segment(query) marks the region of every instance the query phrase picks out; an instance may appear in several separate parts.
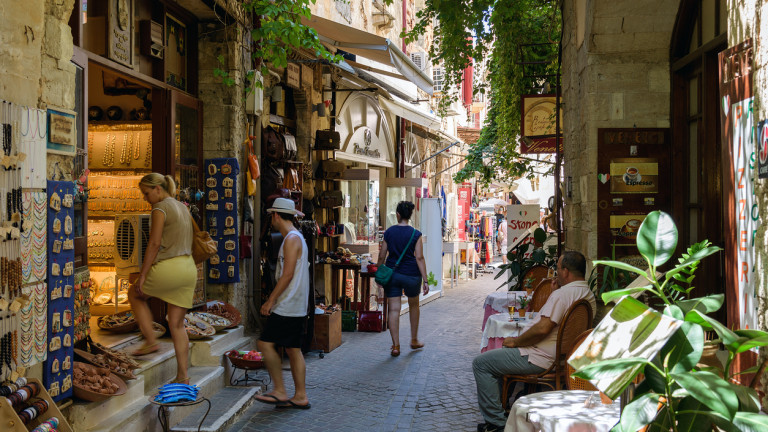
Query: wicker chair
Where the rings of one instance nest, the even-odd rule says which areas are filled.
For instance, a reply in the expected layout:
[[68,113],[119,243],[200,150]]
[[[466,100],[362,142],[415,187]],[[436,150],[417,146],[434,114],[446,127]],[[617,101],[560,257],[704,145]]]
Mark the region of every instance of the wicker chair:
[[530,304],[530,310],[534,312],[538,312],[544,305],[553,291],[552,284],[552,279],[545,278],[540,281],[538,285],[533,292]]
[[531,286],[533,287],[537,287],[541,280],[545,279],[547,277],[549,270],[546,266],[542,265],[535,265],[527,270],[524,274],[522,279],[523,283],[518,286],[522,287],[526,286],[525,285],[524,281],[528,279],[533,279]]
[[[573,377],[571,376],[575,370],[571,365],[566,363],[566,378],[567,376],[566,387],[569,390],[585,390],[594,391],[598,389],[588,381],[580,378]],[[588,329],[582,333],[577,337],[573,347],[567,358],[570,358],[573,353],[577,350],[584,341],[591,333],[593,329]]]
[[508,412],[510,408],[508,401],[512,384],[516,382],[522,382],[528,386],[539,385],[544,385],[554,390],[562,389],[566,376],[566,364],[567,354],[571,352],[579,336],[586,330],[591,328],[592,314],[591,304],[587,300],[583,299],[573,304],[566,313],[558,328],[555,359],[550,367],[538,374],[522,375],[506,375],[502,376],[501,400],[503,408]]

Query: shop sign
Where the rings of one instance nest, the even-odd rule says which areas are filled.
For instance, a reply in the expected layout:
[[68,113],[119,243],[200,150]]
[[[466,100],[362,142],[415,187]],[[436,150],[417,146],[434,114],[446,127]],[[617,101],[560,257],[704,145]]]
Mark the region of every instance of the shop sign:
[[610,228],[614,245],[636,245],[637,234],[642,223],[646,216],[645,214],[623,214],[619,215],[610,215]]
[[[533,228],[539,227],[540,213],[540,209],[538,205],[507,205],[507,240],[508,250],[511,250],[521,238],[525,236],[526,232]],[[532,235],[523,240],[521,244],[531,243],[535,240]]]
[[109,13],[108,38],[108,57],[117,62],[127,66],[132,67],[132,24],[133,20],[132,13],[132,0],[110,0],[108,9]]
[[758,123],[758,178],[768,178],[768,120],[763,120]]
[[[757,124],[754,117],[754,99],[752,87],[753,57],[753,43],[750,39],[719,54],[722,145],[728,150],[724,160],[723,173],[727,203],[733,203],[726,213],[726,274],[728,279],[727,296],[729,326],[747,329],[758,329],[758,316],[756,290],[756,278],[755,239],[759,223],[759,209],[755,194],[754,176],[758,157],[755,140]],[[764,152],[763,137],[761,133],[760,153]]]
[[469,218],[472,194],[471,184],[466,186],[461,186],[457,188],[458,194],[457,204],[458,206],[458,237],[459,241],[466,241],[466,223]]
[[76,112],[58,109],[48,109],[47,116],[48,114],[48,137],[46,146],[48,152],[70,155],[74,155],[76,151],[77,138],[76,117]]
[[[525,140],[521,139],[520,143],[521,147],[521,153],[555,153],[558,141],[555,136],[557,130],[555,122],[556,95],[523,95],[521,98],[521,138],[528,138]],[[562,134],[562,107],[560,110],[560,130]],[[560,151],[562,151],[562,136],[559,141]]]
[[288,63],[286,70],[286,84],[291,87],[296,89],[300,89],[300,79],[301,69],[299,65],[294,63]]
[[658,182],[659,178],[658,173],[658,160],[653,158],[620,158],[611,161],[609,170],[611,187],[609,192],[619,194],[642,193],[658,193]]
[[377,146],[372,146],[372,132],[370,128],[366,127],[362,127],[356,131],[352,138],[353,149],[353,153],[359,155],[379,159],[381,158],[381,153]]

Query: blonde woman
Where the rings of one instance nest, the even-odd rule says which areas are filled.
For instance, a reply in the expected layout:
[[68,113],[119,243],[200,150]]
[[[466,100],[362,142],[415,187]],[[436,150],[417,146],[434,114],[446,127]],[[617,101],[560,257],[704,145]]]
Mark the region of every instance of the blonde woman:
[[145,200],[152,206],[149,238],[139,278],[129,292],[130,302],[145,341],[133,354],[138,356],[148,354],[159,350],[152,328],[152,315],[147,303],[148,297],[154,297],[166,302],[168,323],[174,345],[177,363],[177,375],[173,382],[188,383],[187,367],[188,359],[188,338],[184,323],[184,319],[187,309],[191,308],[197,277],[197,271],[192,255],[193,230],[191,217],[186,206],[173,198],[177,188],[172,177],[157,173],[151,173],[142,178],[139,185]]

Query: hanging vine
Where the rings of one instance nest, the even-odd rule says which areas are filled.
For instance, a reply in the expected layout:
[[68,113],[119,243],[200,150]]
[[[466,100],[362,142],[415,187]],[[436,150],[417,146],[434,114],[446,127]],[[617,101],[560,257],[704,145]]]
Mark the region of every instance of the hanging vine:
[[[474,90],[488,95],[489,110],[478,141],[470,147],[466,165],[455,175],[454,180],[460,182],[478,175],[482,183],[487,184],[494,180],[509,181],[525,176],[532,177],[531,161],[520,159],[519,139],[521,130],[521,95],[537,92],[544,82],[546,75],[553,75],[557,69],[557,43],[561,37],[559,1],[550,0],[426,0],[424,8],[417,14],[418,24],[406,35],[409,41],[415,40],[434,23],[434,43],[430,49],[430,56],[435,63],[442,63],[447,88],[459,88],[463,71],[473,59],[487,68],[487,76]],[[449,92],[441,99],[439,108],[443,112],[458,96],[457,92]],[[543,63],[523,65],[522,61]],[[538,44],[535,49],[525,49],[532,44]],[[554,76],[551,83],[554,88]]]

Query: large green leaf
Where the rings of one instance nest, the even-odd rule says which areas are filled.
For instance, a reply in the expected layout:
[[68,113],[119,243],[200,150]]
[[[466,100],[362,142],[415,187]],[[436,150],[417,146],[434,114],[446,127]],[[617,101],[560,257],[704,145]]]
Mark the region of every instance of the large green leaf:
[[708,330],[712,329],[719,335],[724,345],[731,351],[735,351],[741,343],[747,340],[747,338],[741,338],[734,332],[723,325],[717,320],[706,315],[699,311],[694,309],[686,314],[685,321],[699,324],[703,327]]
[[541,248],[536,248],[532,253],[531,258],[535,263],[539,264],[543,263],[546,257],[546,252]]
[[729,383],[732,390],[739,400],[739,411],[748,412],[760,412],[760,401],[756,390],[745,386],[733,383]]
[[649,275],[645,271],[626,263],[620,261],[604,260],[597,260],[593,261],[593,266],[603,265],[609,267],[617,268],[631,272],[640,275]]
[[672,217],[666,213],[658,211],[653,211],[646,216],[638,232],[637,239],[637,247],[641,254],[654,266],[659,266],[667,262],[672,256],[677,245],[678,236],[678,232]]
[[645,432],[668,432],[672,429],[670,425],[671,423],[669,415],[667,414],[668,410],[668,406],[664,404],[658,412],[655,420],[648,428]]
[[637,398],[627,405],[625,407],[622,413],[620,423],[611,430],[619,432],[634,432],[652,422],[656,416],[658,409],[658,404],[660,395],[653,393],[648,393]]
[[679,320],[683,320],[684,318],[684,314],[679,306],[675,305],[676,304],[672,304],[666,306],[663,311],[663,314]]
[[542,244],[546,241],[547,237],[547,236],[546,232],[542,229],[537,227],[534,231],[533,236],[535,241]]
[[706,314],[714,312],[720,309],[724,301],[724,294],[715,294],[704,297],[679,301],[675,303],[681,308],[684,314],[686,314],[690,311],[695,309]]
[[733,423],[741,432],[765,432],[768,428],[768,416],[756,413],[746,412],[738,412],[733,419]]
[[729,419],[733,418],[738,408],[739,402],[738,398],[732,391],[728,382],[713,373],[705,371],[693,371],[695,372],[670,373],[670,375],[678,384],[686,389],[692,396],[710,409]]
[[645,291],[651,288],[651,285],[640,287],[636,287],[604,292],[601,297],[604,304],[608,304],[610,302],[622,297]]
[[637,392],[645,391],[646,387],[651,390],[658,393],[664,393],[666,390],[666,381],[665,377],[658,372],[654,367],[650,366],[646,366],[644,369],[644,373],[645,379],[638,386]]
[[639,357],[633,357],[627,358],[605,360],[590,364],[574,372],[572,376],[589,380],[615,376],[626,371],[628,369],[632,367],[648,363],[647,359]]
[[700,359],[703,351],[704,339],[704,332],[701,326],[688,322],[684,322],[682,326],[676,331],[663,347],[660,353],[661,359],[668,358],[668,369],[674,372],[691,371]]
[[688,411],[677,415],[677,432],[698,432],[711,430],[711,426],[712,422],[710,417],[704,413],[710,410],[696,399],[690,396],[683,399],[678,405],[676,412]]
[[732,345],[736,353],[741,353],[756,347],[764,346],[768,346],[768,333],[757,330],[737,330],[733,331],[739,336],[738,342]]

